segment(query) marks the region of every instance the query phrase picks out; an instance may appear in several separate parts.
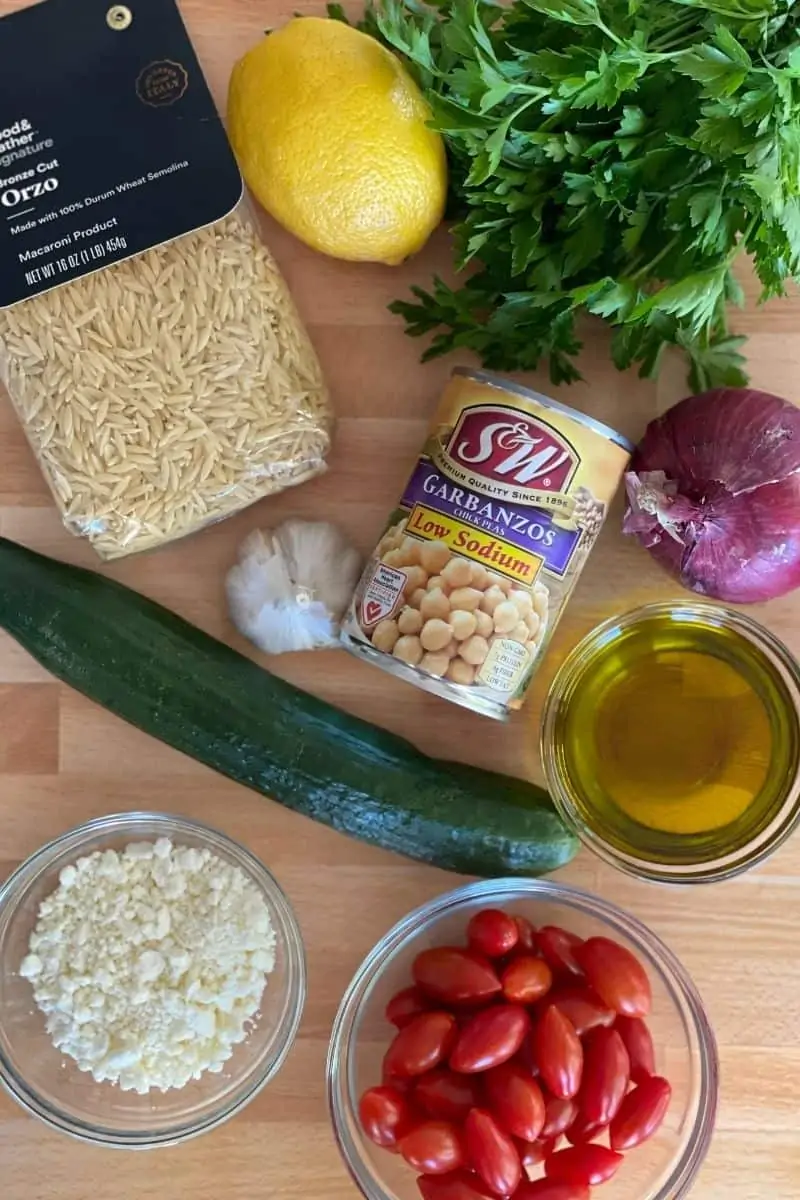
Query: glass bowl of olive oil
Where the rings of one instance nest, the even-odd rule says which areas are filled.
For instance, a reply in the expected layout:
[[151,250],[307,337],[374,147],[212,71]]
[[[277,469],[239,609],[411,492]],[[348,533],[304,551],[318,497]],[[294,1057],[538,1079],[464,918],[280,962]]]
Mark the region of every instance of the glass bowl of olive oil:
[[696,883],[717,881],[735,875],[765,858],[791,834],[800,817],[800,666],[782,643],[759,624],[739,612],[705,602],[651,604],[601,624],[573,649],[557,674],[547,699],[542,724],[541,753],[548,786],[563,819],[604,859],[638,877],[665,882]]

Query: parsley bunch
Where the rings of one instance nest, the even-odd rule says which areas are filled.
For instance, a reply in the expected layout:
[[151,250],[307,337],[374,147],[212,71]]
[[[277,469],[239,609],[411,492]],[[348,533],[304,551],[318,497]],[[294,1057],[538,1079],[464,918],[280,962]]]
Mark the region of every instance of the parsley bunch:
[[461,347],[475,352],[490,369],[529,369],[547,359],[554,384],[578,380],[576,318],[583,310],[613,326],[612,356],[620,370],[637,364],[641,376],[654,376],[665,347],[675,345],[687,353],[693,389],[745,383],[740,339],[729,334],[725,305],[743,301],[731,268],[738,254],[750,252],[766,298],[783,294],[786,281],[800,272],[800,43],[795,0],[515,0],[507,7],[488,0],[377,0],[362,26],[402,55],[421,85],[449,149],[457,267],[473,267],[455,289],[436,278],[430,290],[414,288],[415,302],[398,301],[390,307],[405,318],[410,335],[434,334],[426,359]]

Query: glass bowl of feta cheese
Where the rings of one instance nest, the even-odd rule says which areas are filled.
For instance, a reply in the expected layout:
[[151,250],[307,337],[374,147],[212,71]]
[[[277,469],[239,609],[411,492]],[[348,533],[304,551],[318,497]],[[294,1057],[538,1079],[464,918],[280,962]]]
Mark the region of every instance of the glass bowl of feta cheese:
[[253,854],[221,832],[193,820],[165,814],[136,812],[99,818],[70,831],[33,854],[0,888],[0,1081],[23,1107],[55,1128],[86,1141],[110,1147],[145,1148],[172,1145],[216,1127],[248,1104],[280,1069],[296,1036],[306,995],[306,967],[301,934],[290,904],[273,876]]

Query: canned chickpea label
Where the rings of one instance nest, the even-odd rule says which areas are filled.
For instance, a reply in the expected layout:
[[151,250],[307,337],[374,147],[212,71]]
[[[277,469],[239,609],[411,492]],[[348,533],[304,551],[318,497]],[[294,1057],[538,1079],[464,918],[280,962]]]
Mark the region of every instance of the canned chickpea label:
[[363,575],[342,626],[345,647],[429,690],[490,716],[502,718],[518,706],[598,534],[633,447],[610,428],[536,393],[486,373],[456,370],[447,387],[419,461]]

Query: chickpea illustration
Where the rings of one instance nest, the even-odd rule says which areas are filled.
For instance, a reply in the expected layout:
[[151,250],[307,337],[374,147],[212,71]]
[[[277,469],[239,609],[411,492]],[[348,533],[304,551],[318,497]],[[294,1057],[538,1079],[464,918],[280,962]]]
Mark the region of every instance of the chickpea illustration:
[[480,609],[474,613],[476,620],[476,627],[474,632],[487,639],[493,634],[494,628],[494,624],[492,616]]
[[477,626],[477,619],[475,613],[462,610],[455,610],[451,612],[449,619],[453,637],[457,641],[463,641],[470,637],[476,632]]
[[449,602],[453,610],[459,609],[471,612],[478,608],[482,600],[483,595],[478,589],[470,587],[457,587],[449,594]]
[[523,619],[506,635],[510,640],[524,644],[528,641],[530,634],[527,625]]
[[454,557],[441,569],[440,573],[450,588],[466,588],[470,583],[472,575],[472,565],[465,559]]
[[404,566],[407,581],[404,590],[408,596],[418,588],[425,587],[428,579],[427,572],[419,565]]
[[419,562],[430,575],[438,575],[450,560],[451,552],[447,544],[441,541],[426,542],[421,545]]
[[498,585],[492,584],[484,593],[480,602],[480,609],[491,616],[499,604],[505,602],[505,594]]
[[408,605],[413,608],[418,609],[420,608],[422,602],[427,594],[425,588],[420,587],[408,596]]
[[445,648],[442,652],[447,655],[448,659],[454,659],[459,653],[460,645],[454,638]]
[[436,653],[425,653],[419,664],[420,669],[434,676],[441,677],[445,675],[449,667],[451,661],[449,655],[443,652]]
[[425,622],[419,636],[423,649],[428,652],[435,652],[442,651],[449,643],[453,635],[452,629],[449,623],[438,618],[434,618]]
[[412,538],[406,536],[399,547],[399,553],[402,560],[401,567],[407,567],[419,565],[421,561],[421,544]]
[[542,585],[537,583],[534,587],[533,600],[533,607],[535,611],[543,621],[547,613],[549,600],[547,589]]
[[431,591],[438,588],[447,594],[448,590],[447,584],[441,575],[431,575],[428,581],[427,588]]
[[530,592],[517,589],[512,589],[509,594],[508,598],[516,607],[520,616],[523,618],[533,610],[533,599]]
[[384,619],[377,624],[372,635],[372,643],[375,648],[381,651],[388,653],[392,652],[400,636],[400,632],[398,626],[398,621],[391,619]]
[[538,612],[532,611],[525,616],[524,620],[531,637],[535,636],[539,631],[542,622]]
[[446,674],[447,679],[457,684],[466,685],[470,685],[474,682],[475,674],[474,667],[465,662],[460,658],[454,658],[449,665]]
[[511,601],[505,600],[494,609],[493,615],[495,632],[502,634],[511,632],[520,621],[520,614],[515,604]]
[[507,595],[513,587],[512,581],[508,578],[498,573],[489,573],[489,585],[499,587],[502,592]]
[[477,588],[483,592],[489,584],[489,573],[484,565],[476,563],[471,564],[471,575],[470,582],[471,586]]
[[484,662],[489,652],[489,644],[487,640],[477,635],[474,635],[461,644],[459,653],[461,658],[467,663],[473,666],[479,666]]
[[441,589],[425,592],[419,606],[421,614],[424,620],[438,618],[443,620],[449,618],[451,607],[450,600]]
[[418,634],[422,628],[423,624],[423,618],[420,612],[413,607],[407,606],[402,610],[397,619],[397,626],[400,634],[405,635],[409,635]]
[[398,569],[403,566],[403,556],[400,547],[396,547],[391,549],[383,555],[383,562],[388,566]]
[[420,638],[416,636],[401,636],[394,645],[392,653],[396,657],[407,664],[413,666],[418,666],[423,656],[423,649],[421,643]]

